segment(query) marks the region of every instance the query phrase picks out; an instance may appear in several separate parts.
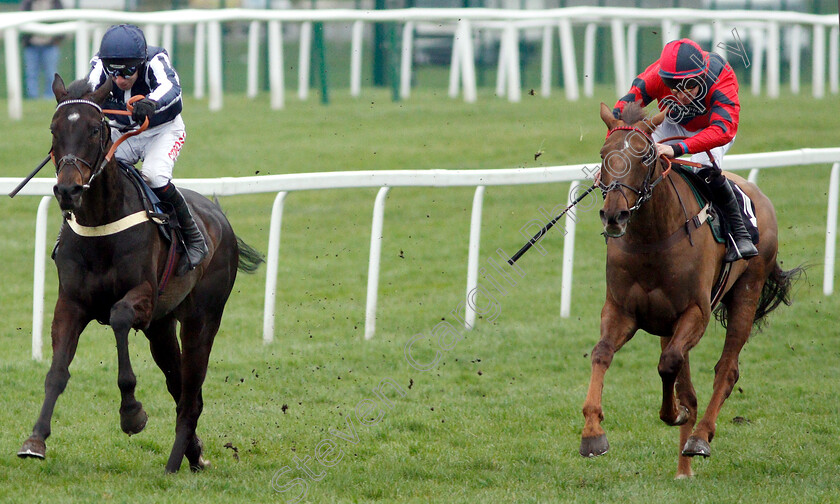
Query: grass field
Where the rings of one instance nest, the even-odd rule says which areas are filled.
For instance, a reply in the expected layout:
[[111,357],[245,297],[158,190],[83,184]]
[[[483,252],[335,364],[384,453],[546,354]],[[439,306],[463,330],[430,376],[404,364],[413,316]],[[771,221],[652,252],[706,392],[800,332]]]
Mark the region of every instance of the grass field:
[[[290,193],[284,214],[275,343],[261,343],[264,272],[238,278],[211,359],[199,432],[214,467],[201,474],[162,475],[174,435],[174,407],[141,332],[129,339],[139,396],[151,418],[145,432],[129,438],[119,430],[115,341],[109,328],[91,324],[82,336],[67,390],[58,401],[46,461],[20,460],[14,454],[31,431],[43,398],[43,383],[51,354],[47,344],[44,363],[30,360],[32,257],[37,197],[0,198],[3,287],[0,302],[0,502],[288,502],[308,483],[306,502],[764,502],[839,502],[840,404],[840,297],[821,294],[828,165],[765,170],[758,183],[776,204],[780,229],[780,256],[786,268],[805,263],[813,265],[796,289],[794,306],[780,308],[741,353],[741,380],[721,413],[710,459],[694,461],[695,479],[674,482],[678,432],[659,421],[658,338],[641,333],[616,356],[604,389],[605,424],[612,447],[607,456],[589,460],[577,454],[583,420],[581,415],[604,290],[604,244],[595,212],[580,215],[571,318],[559,318],[560,232],[545,238],[546,257],[532,251],[519,262],[527,276],[499,302],[501,313],[494,322],[482,320],[428,372],[409,367],[402,350],[412,336],[429,331],[463,299],[472,189],[393,189],[387,202],[376,338],[365,342],[363,321],[371,211],[376,189]],[[207,112],[206,102],[186,99],[187,142],[175,172],[179,178],[344,170],[501,168],[595,162],[606,129],[598,118],[598,100],[613,101],[613,92],[601,87],[594,98],[571,103],[560,97],[527,96],[515,105],[482,92],[476,105],[448,99],[442,91],[416,92],[409,101],[393,103],[386,91],[369,91],[358,101],[336,92],[329,107],[289,99],[285,110],[271,113],[265,95],[254,101],[228,94],[222,113]],[[816,102],[805,93],[776,100],[744,96],[740,131],[732,153],[837,146],[836,97]],[[481,260],[500,247],[511,253],[523,243],[519,227],[566,197],[566,184],[486,189]],[[48,150],[51,103],[27,103],[24,121],[0,120],[0,176],[24,176]],[[272,195],[225,197],[221,202],[239,235],[256,248],[266,250]],[[713,325],[691,356],[701,411],[707,402],[725,331]],[[353,410],[376,397],[373,388],[390,378],[404,391],[403,397],[386,386],[389,401],[376,425],[360,425]],[[47,274],[47,307],[54,305],[57,283],[52,263]],[[53,203],[49,236],[54,237],[61,219]],[[317,481],[295,466],[295,457],[306,461]],[[347,442],[329,431],[351,438],[347,418],[353,419],[357,438]],[[328,469],[313,461],[317,453],[335,463]],[[417,356],[430,361],[434,355],[420,344]]]

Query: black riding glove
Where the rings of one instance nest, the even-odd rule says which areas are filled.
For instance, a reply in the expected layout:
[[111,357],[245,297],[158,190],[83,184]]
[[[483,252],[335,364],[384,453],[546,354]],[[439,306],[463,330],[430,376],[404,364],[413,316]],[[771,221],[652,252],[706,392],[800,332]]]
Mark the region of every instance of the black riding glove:
[[132,116],[133,120],[142,125],[145,119],[149,119],[150,123],[156,109],[156,102],[148,98],[144,98],[133,104],[133,111]]

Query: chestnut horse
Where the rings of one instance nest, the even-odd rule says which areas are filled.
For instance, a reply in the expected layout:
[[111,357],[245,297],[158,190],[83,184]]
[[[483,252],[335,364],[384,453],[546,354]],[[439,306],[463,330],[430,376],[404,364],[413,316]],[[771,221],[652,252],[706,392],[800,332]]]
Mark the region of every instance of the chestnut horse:
[[657,156],[651,133],[665,119],[665,111],[648,120],[641,106],[630,104],[618,120],[602,102],[600,115],[610,131],[600,152],[603,161],[599,182],[605,201],[600,213],[607,241],[606,298],[601,314],[600,337],[591,354],[592,375],[583,409],[585,419],[580,454],[589,457],[605,454],[610,446],[601,423],[604,417],[601,403],[604,376],[616,352],[640,330],[661,337],[661,356],[657,368],[662,380],[661,421],[680,428],[677,478],[692,477],[691,456],[709,456],[719,411],[739,377],[738,358],[754,324],[784,301],[788,305],[791,280],[800,270],[783,271],[777,262],[777,221],[772,203],[755,185],[734,174],[726,173],[753,200],[760,234],[759,256],[733,263],[721,295],[726,335],[722,354],[715,368],[712,397],[703,417],[698,421],[697,397],[690,377],[689,352],[702,338],[713,311],[711,291],[722,270],[725,247],[715,241],[712,233],[702,221],[691,218],[702,211],[688,184],[680,177],[668,172],[669,162]]
[[[260,255],[236,236],[219,206],[193,191],[182,191],[211,252],[196,269],[182,276],[171,277],[164,287],[160,281],[172,259],[168,259],[169,244],[162,238],[156,224],[145,218],[121,231],[118,224],[128,216],[145,216],[140,194],[125,170],[106,154],[112,144],[109,124],[101,106],[111,91],[111,80],[92,93],[87,82],[79,79],[67,88],[57,74],[52,87],[58,103],[51,125],[52,153],[57,169],[54,192],[65,217],[55,257],[59,280],[59,293],[51,329],[53,356],[45,381],[45,399],[31,436],[26,440],[17,455],[44,459],[54,405],[70,379],[69,369],[82,331],[93,320],[112,326],[116,338],[118,358],[118,386],[121,392],[120,425],[128,435],[139,433],[146,425],[147,415],[134,395],[136,382],[129,357],[128,336],[131,329],[142,330],[148,338],[152,357],[164,374],[168,390],[176,403],[175,441],[165,468],[167,472],[177,472],[185,455],[193,471],[206,466],[196,428],[203,406],[202,389],[212,345],[238,270],[253,272],[261,261]],[[175,331],[180,321],[180,347]]]

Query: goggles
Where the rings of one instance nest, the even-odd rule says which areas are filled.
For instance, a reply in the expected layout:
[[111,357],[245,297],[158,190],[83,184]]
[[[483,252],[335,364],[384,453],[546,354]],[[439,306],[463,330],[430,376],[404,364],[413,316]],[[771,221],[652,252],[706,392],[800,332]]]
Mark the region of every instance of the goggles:
[[139,65],[130,66],[124,65],[104,65],[104,70],[106,74],[112,77],[118,77],[129,78],[137,72]]

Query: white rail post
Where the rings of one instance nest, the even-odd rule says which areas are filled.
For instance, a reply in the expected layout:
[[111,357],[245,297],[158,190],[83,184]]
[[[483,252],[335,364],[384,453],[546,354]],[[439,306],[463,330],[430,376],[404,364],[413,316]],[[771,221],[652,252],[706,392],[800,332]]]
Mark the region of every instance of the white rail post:
[[758,173],[759,175],[759,170],[758,168],[754,168],[750,170],[747,180],[752,183],[755,184],[757,183]]
[[507,95],[508,101],[516,103],[521,101],[521,85],[520,66],[519,43],[518,30],[512,23],[508,23],[505,27],[503,33],[503,37],[507,42],[508,49],[505,56],[507,60],[506,67],[506,73]]
[[[576,218],[576,210],[573,206],[566,215],[566,220],[563,251],[563,257],[561,279],[561,310],[560,314],[561,318],[568,318],[570,315],[574,253]],[[570,204],[575,200],[577,190],[580,182],[576,180],[571,182],[568,199]]]
[[545,98],[549,97],[551,92],[553,45],[553,26],[547,25],[543,27],[541,54],[541,96]]
[[462,55],[461,46],[463,42],[460,36],[460,25],[458,25],[453,40],[449,77],[448,96],[451,98],[456,98],[459,92],[461,79],[461,68],[460,70]]
[[751,91],[753,96],[759,96],[761,91],[762,70],[764,65],[765,37],[766,28],[759,28],[755,27],[750,30],[750,38],[753,48],[752,52],[751,71]]
[[300,37],[298,67],[298,98],[302,101],[307,100],[309,91],[309,79],[311,55],[312,32],[313,28],[312,22],[307,21],[301,24],[300,31]]
[[[459,20],[458,30],[462,39],[462,43],[460,44],[461,76],[464,92],[464,101],[468,103],[474,103],[477,98],[477,90],[473,41],[471,23],[467,20]],[[518,60],[518,50],[517,52],[517,62]],[[517,76],[519,71],[517,66]]]
[[827,215],[825,256],[824,277],[824,284],[823,291],[826,296],[831,295],[833,291],[836,250],[837,234],[838,204],[840,189],[840,163],[834,163],[831,172],[829,186],[829,193]]
[[374,336],[376,327],[376,314],[378,291],[378,284],[380,268],[381,244],[383,237],[384,211],[386,198],[390,188],[386,186],[380,188],[375,201],[372,224],[367,293],[365,324],[365,339],[370,340]]
[[198,22],[195,27],[195,43],[194,66],[194,97],[201,100],[205,95],[207,51],[207,27],[206,23]]
[[626,58],[626,78],[625,85],[630,86],[637,75],[638,49],[638,43],[637,43],[639,27],[638,23],[631,23],[627,29],[627,36],[626,49],[627,53]]
[[162,27],[162,39],[161,46],[166,49],[169,55],[170,59],[174,64],[175,57],[173,40],[174,40],[174,24],[163,24]]
[[768,96],[772,98],[779,98],[780,84],[780,55],[781,51],[780,42],[780,31],[778,22],[769,22],[768,25],[767,41],[766,45],[767,53],[767,88]]
[[577,71],[574,47],[574,42],[571,23],[567,17],[558,21],[561,55],[563,68],[564,84],[566,98],[570,101],[577,101],[579,97],[579,92],[577,78]]
[[20,120],[23,116],[23,96],[21,72],[21,66],[19,46],[19,31],[13,27],[9,27],[4,30],[6,73],[6,80],[8,101],[8,110],[10,118],[14,120]]
[[790,82],[791,92],[794,94],[800,94],[800,79],[802,32],[802,28],[799,24],[791,26],[790,37],[790,49],[791,53],[790,64]]
[[497,97],[501,97],[505,95],[507,78],[507,65],[509,61],[507,54],[509,50],[508,44],[508,40],[504,35],[504,31],[500,37],[499,50],[497,58],[496,86],[495,93]]
[[352,97],[359,97],[361,93],[362,55],[363,57],[363,22],[357,19],[352,26],[351,50],[350,85],[350,93]]
[[627,73],[626,69],[625,58],[626,53],[625,46],[625,38],[623,21],[616,18],[611,20],[612,44],[615,75],[614,79],[616,88],[616,93],[619,98],[624,95],[629,87],[625,82]]
[[208,71],[209,109],[212,111],[217,111],[222,109],[223,101],[223,74],[222,59],[223,61],[222,27],[220,21],[211,21],[208,25]]
[[829,76],[830,92],[833,94],[837,94],[840,89],[840,73],[837,68],[840,67],[840,27],[835,26],[830,30],[829,43]]
[[[81,20],[76,23],[75,42],[75,79],[82,79],[87,74],[92,54],[88,48],[92,48],[90,34],[90,25],[86,22]],[[95,47],[98,51],[98,42]]]
[[47,221],[49,205],[53,197],[45,196],[41,199],[37,212],[34,258],[33,293],[32,346],[32,358],[37,361],[42,361],[43,338],[42,338],[44,314],[45,273]]
[[252,99],[257,97],[258,93],[259,67],[260,29],[260,22],[256,21],[249,22],[248,35],[247,62],[247,77],[246,96]]
[[271,108],[274,110],[279,110],[286,106],[286,80],[283,74],[285,71],[283,67],[283,25],[278,21],[274,20],[268,22],[268,84],[271,91]]
[[812,95],[816,98],[822,98],[825,94],[825,27],[816,23],[813,28],[812,55]]
[[274,201],[271,216],[268,249],[268,255],[266,261],[266,281],[264,307],[263,336],[263,342],[267,344],[272,342],[274,337],[277,281],[283,207],[287,192],[283,191],[277,194]]
[[400,98],[405,99],[410,98],[413,55],[414,22],[410,21],[404,24],[402,38],[400,77]]
[[594,93],[595,69],[595,40],[598,26],[594,23],[590,23],[586,25],[584,40],[584,58],[583,81],[584,95],[587,97],[592,97]]
[[483,200],[485,186],[477,186],[474,194],[471,218],[469,243],[468,250],[468,267],[465,306],[465,329],[469,330],[475,325],[476,313],[470,302],[470,293],[474,291],[478,285],[478,271]]
[[284,108],[285,102],[284,58],[282,40],[282,25],[280,21],[273,20],[268,22],[268,52],[269,62],[268,67],[270,92],[271,96],[270,101],[272,110],[278,110]]
[[663,19],[661,23],[662,39],[663,48],[668,42],[679,38],[681,29],[681,25],[676,23],[669,19]]

